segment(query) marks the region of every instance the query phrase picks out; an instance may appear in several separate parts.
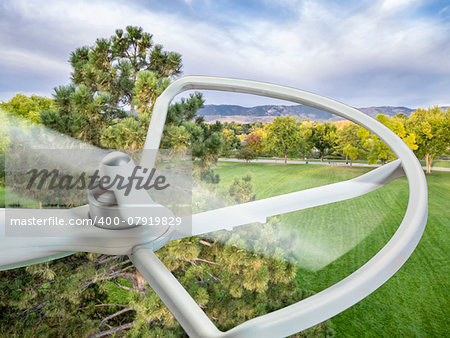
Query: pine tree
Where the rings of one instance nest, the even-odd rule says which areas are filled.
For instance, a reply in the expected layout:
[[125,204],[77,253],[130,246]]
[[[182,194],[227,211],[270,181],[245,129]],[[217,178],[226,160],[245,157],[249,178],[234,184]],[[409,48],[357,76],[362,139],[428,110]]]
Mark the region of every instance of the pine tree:
[[[151,34],[144,32],[141,27],[128,26],[125,31],[118,29],[114,35],[108,39],[97,39],[94,45],[77,48],[71,55],[70,60],[73,69],[72,76],[72,81],[70,85],[57,87],[54,92],[55,108],[42,111],[40,117],[45,125],[89,143],[100,145],[101,134],[107,128],[118,123],[127,116],[125,109],[130,106],[130,116],[134,115],[136,105],[140,105],[141,112],[145,112],[148,107],[169,83],[168,79],[181,73],[181,57],[178,53],[164,51],[162,46],[153,44]],[[144,95],[145,91],[155,89],[150,95]],[[136,92],[141,96],[135,99]]]
[[[159,336],[178,337],[184,335],[184,331],[156,294],[141,279],[127,257],[79,253],[56,261],[8,271],[0,272],[0,329],[3,334],[25,336],[33,335],[68,336],[107,336],[118,332],[131,337],[140,336],[155,337]],[[243,227],[230,233],[224,231],[213,237],[192,237],[170,242],[156,253],[221,331],[227,330],[245,321],[286,306],[312,295],[311,291],[299,289],[295,284],[296,268],[295,259],[281,248],[288,239],[277,236],[279,218],[273,217],[266,225],[256,224]],[[249,202],[255,198],[250,177],[236,179],[229,188],[228,202],[233,203]],[[331,337],[334,333],[328,321],[296,335],[300,337]],[[206,189],[204,195],[197,195],[196,212],[208,206],[204,204],[212,200]]]

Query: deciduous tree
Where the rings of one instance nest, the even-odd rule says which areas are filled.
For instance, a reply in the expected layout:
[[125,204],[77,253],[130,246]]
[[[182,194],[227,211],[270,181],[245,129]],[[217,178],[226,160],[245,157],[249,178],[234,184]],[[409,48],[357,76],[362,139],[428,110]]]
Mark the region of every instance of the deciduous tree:
[[272,123],[266,125],[266,147],[274,152],[278,155],[284,155],[285,165],[287,162],[288,155],[298,155],[300,147],[300,145],[303,141],[300,131],[300,127],[296,117],[282,116],[284,117],[276,117]]
[[20,94],[16,94],[10,101],[0,103],[0,108],[11,114],[13,114],[21,117],[35,123],[41,123],[39,116],[40,112],[46,110],[53,108],[53,100],[43,97],[35,95],[28,97],[24,95]]
[[227,157],[229,157],[233,152],[234,151],[239,148],[241,143],[239,139],[236,135],[234,131],[235,130],[224,128],[221,133],[221,137],[223,141],[223,146],[221,150],[221,155]]
[[312,134],[310,137],[310,139],[314,147],[314,148],[318,150],[321,161],[323,161],[325,155],[331,152],[334,148],[336,144],[336,127],[333,123],[325,122],[323,123],[319,123],[315,124],[315,128],[312,130]]
[[257,154],[253,149],[253,148],[248,145],[243,145],[239,150],[237,156],[237,158],[242,159],[246,161],[246,163],[250,163],[248,162],[257,158]]
[[358,135],[359,126],[349,121],[345,123],[340,125],[337,130],[336,135],[336,144],[335,148],[336,152],[340,153],[346,156],[346,160],[350,158],[350,166],[352,166],[352,163],[363,151],[361,144],[361,140]]
[[255,153],[259,153],[262,151],[263,147],[263,139],[261,134],[255,131],[248,135],[247,136],[245,139],[245,141],[246,145],[253,149],[253,150]]
[[375,135],[364,128],[360,127],[358,134],[362,141],[362,145],[367,153],[368,164],[376,164],[380,159],[383,166],[387,161],[395,160],[396,158],[395,156],[386,144]]
[[432,161],[442,154],[450,151],[450,109],[448,109],[444,112],[437,106],[426,109],[419,109],[414,113],[412,114],[407,122],[407,127],[414,133],[417,146],[415,153],[420,158],[425,158],[426,164],[426,172],[431,174],[431,167]]
[[[369,164],[377,163],[380,159],[383,165],[388,161],[391,161],[396,159],[395,155],[385,143],[375,135],[361,126],[358,135],[362,141],[363,146],[367,152]],[[415,134],[406,128],[406,123],[407,119],[403,116],[395,116],[391,118],[385,115],[381,114],[375,118],[393,131],[413,150],[417,149],[416,139]]]

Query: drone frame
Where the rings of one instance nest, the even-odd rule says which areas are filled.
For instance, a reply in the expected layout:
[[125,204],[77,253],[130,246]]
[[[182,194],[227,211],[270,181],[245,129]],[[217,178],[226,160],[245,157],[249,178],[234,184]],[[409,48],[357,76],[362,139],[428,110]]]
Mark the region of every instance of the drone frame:
[[[393,132],[382,124],[354,108],[334,100],[298,89],[261,82],[240,79],[200,76],[186,76],[175,81],[159,96],[155,103],[144,149],[159,150],[169,105],[175,96],[187,90],[212,90],[244,93],[280,99],[314,107],[342,117],[366,128],[386,143],[399,159],[354,179],[329,185],[192,215],[192,232],[174,231],[164,241],[225,229],[229,230],[236,226],[256,222],[265,222],[267,217],[353,198],[374,190],[403,175],[407,177],[409,189],[409,199],[405,215],[396,232],[384,247],[364,265],[343,280],[308,298],[281,309],[247,321],[225,332],[221,332],[153,252],[166,243],[160,243],[156,246],[143,240],[139,243],[121,241],[120,237],[109,237],[113,232],[140,234],[136,229],[117,230],[94,229],[91,233],[95,238],[89,241],[85,235],[81,244],[73,240],[43,239],[39,240],[22,238],[0,251],[0,270],[51,260],[68,255],[75,251],[85,251],[114,254],[128,254],[134,264],[168,308],[190,337],[264,337],[287,336],[311,327],[343,311],[363,299],[391,278],[411,255],[420,240],[427,221],[428,208],[427,184],[421,165],[409,147]],[[53,211],[65,213],[66,217],[88,217],[88,207]],[[149,155],[144,152],[141,162],[146,167],[153,167],[157,155]],[[10,259],[4,258],[5,250],[15,250],[16,257]],[[4,229],[5,221],[0,213],[0,224]],[[104,245],[98,238],[108,237]]]

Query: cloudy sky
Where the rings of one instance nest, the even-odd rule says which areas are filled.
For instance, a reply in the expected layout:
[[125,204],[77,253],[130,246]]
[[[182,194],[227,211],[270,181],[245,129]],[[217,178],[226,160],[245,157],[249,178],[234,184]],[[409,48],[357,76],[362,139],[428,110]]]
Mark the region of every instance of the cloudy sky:
[[[318,1],[306,0],[251,1],[179,0],[116,1],[110,0],[68,1],[0,0],[0,100],[7,100],[19,92],[29,95],[33,93],[50,97],[54,86],[69,83],[71,70],[68,60],[70,52],[79,46],[92,44],[96,38],[112,36],[116,28],[124,28],[128,25],[138,25],[154,35],[153,42],[163,44],[166,50],[182,53],[184,75],[214,75],[253,79],[291,86],[324,95],[358,107],[381,105],[407,106],[413,108],[435,104],[450,105],[450,5],[449,1],[417,0]],[[276,102],[271,100],[244,95],[209,92],[204,94],[209,104],[228,103],[249,106]]]

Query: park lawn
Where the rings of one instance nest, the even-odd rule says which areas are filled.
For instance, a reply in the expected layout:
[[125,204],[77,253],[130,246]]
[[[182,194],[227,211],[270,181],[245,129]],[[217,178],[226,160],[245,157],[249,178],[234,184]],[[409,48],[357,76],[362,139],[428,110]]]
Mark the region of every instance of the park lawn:
[[[449,331],[450,302],[448,296],[450,269],[448,265],[450,212],[448,205],[450,198],[450,172],[435,172],[427,176],[429,191],[429,216],[426,230],[416,250],[397,274],[367,298],[330,320],[338,337],[413,336],[446,336]],[[370,259],[391,237],[402,220],[407,205],[408,191],[406,179],[401,178],[378,190],[354,199],[283,215],[283,224],[297,228],[307,243],[312,241],[318,245],[300,253],[304,258],[300,257],[296,283],[300,288],[319,292],[350,274]],[[235,177],[251,174],[257,199],[345,180],[368,172],[370,168],[344,168],[340,167],[254,163],[219,162],[216,172],[220,174],[221,180],[220,185],[227,188]]]
[[[10,192],[7,198],[8,198],[8,206],[16,206],[20,205],[20,207],[33,208],[39,208],[39,202],[36,201],[30,198],[25,198],[13,192]],[[5,192],[5,186],[1,185],[0,186],[0,208],[5,208],[5,202],[6,197]]]
[[[436,160],[432,162],[432,167],[449,168],[450,168],[450,161],[446,160]],[[423,166],[427,165],[426,164],[424,160],[422,160],[420,161]]]

